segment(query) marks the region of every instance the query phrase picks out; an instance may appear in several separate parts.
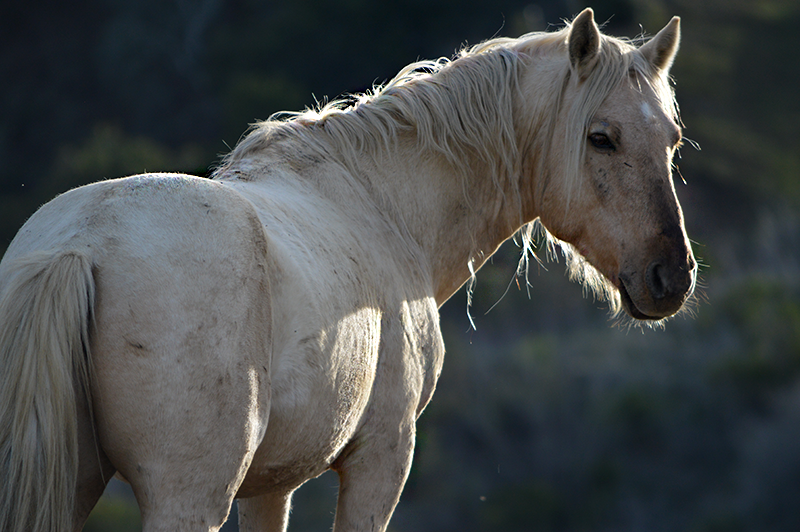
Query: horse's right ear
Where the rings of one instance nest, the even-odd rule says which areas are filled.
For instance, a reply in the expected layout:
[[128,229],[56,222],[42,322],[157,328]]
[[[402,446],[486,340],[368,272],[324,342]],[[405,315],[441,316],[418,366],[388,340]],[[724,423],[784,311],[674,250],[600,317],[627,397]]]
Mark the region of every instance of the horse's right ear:
[[594,20],[593,10],[590,8],[586,8],[574,19],[571,25],[568,38],[569,54],[570,62],[573,69],[579,73],[586,72],[589,67],[593,64],[600,50],[600,32]]
[[659,71],[669,71],[679,46],[680,40],[680,17],[673,17],[669,23],[654,37],[640,48],[640,51],[655,69]]

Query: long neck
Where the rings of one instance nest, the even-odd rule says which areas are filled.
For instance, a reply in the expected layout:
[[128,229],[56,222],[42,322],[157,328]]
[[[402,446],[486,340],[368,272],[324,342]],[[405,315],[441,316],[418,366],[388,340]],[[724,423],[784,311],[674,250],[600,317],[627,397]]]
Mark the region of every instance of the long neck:
[[[361,174],[368,180],[383,213],[395,219],[421,247],[431,270],[437,303],[441,305],[522,225],[536,218],[535,191],[542,153],[547,151],[548,131],[552,126],[552,95],[561,93],[548,85],[537,90],[540,101],[531,104],[530,94],[523,98],[520,86],[518,58],[508,50],[455,61],[446,71],[438,72],[434,84],[423,80],[383,92],[379,97],[354,110],[366,118],[373,112],[380,116],[387,112],[400,114],[402,123],[409,125],[395,130],[392,143],[375,143],[378,152],[373,158],[360,158],[367,166]],[[535,67],[526,64],[527,72],[552,84],[553,76],[537,76]]]
[[474,156],[469,162],[469,173],[465,174],[455,169],[445,156],[419,149],[413,135],[398,142],[398,149],[391,154],[391,164],[376,165],[369,174],[370,187],[382,213],[403,229],[420,248],[425,260],[429,264],[437,303],[441,305],[468,280],[471,274],[470,268],[476,270],[495,252],[499,245],[513,234],[523,222],[518,191],[509,186],[501,188],[493,182],[490,164]]
[[[375,98],[347,111],[324,116],[314,127],[320,134],[335,137],[353,174],[363,181],[383,215],[390,218],[419,245],[430,267],[436,300],[441,305],[524,223],[535,217],[532,189],[520,186],[523,175],[528,186],[535,170],[523,163],[537,161],[524,142],[531,136],[514,123],[519,96],[517,75],[508,57],[495,56],[473,59],[496,62],[493,68],[502,70],[502,76],[490,76],[494,72],[482,71],[473,64],[454,63],[447,76],[440,72],[435,83],[422,80],[386,90]],[[470,76],[469,87],[455,86],[466,76]]]
[[[362,185],[384,216],[390,218],[417,246],[429,266],[436,300],[441,305],[524,223],[534,219],[533,192],[538,147],[532,142],[544,119],[521,97],[519,58],[514,51],[500,49],[459,59],[445,66],[435,65],[438,70],[432,75],[405,71],[375,95],[364,97],[357,105],[346,108],[334,105],[298,116],[287,124],[265,123],[266,134],[246,139],[231,155],[243,154],[268,144],[274,130],[276,138],[294,137],[306,146],[320,145],[319,153],[336,158],[352,180]],[[520,107],[526,108],[520,119]]]

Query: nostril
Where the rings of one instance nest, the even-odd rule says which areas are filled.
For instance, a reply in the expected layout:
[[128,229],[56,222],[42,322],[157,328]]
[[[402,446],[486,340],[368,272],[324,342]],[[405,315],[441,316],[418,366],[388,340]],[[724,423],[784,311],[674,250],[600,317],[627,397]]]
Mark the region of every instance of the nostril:
[[666,268],[661,264],[657,262],[653,262],[648,266],[646,274],[646,282],[649,290],[653,298],[657,300],[664,299],[667,294],[668,286],[666,275],[667,275]]

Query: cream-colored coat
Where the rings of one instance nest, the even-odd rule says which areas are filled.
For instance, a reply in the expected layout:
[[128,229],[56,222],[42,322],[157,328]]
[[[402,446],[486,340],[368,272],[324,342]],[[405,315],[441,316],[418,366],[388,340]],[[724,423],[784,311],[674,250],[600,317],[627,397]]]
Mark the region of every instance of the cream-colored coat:
[[427,64],[427,72],[409,71],[350,109],[331,107],[258,127],[226,160],[213,180],[173,174],[151,174],[101,182],[67,192],[41,208],[21,229],[0,265],[1,429],[0,470],[8,480],[0,493],[0,527],[4,530],[78,530],[115,471],[132,484],[147,530],[218,530],[238,496],[241,530],[286,530],[291,493],[306,480],[334,468],[341,477],[335,531],[385,530],[411,466],[416,419],[431,398],[445,354],[436,310],[520,226],[537,218],[558,238],[575,244],[575,274],[638,319],[659,319],[677,312],[693,288],[695,268],[670,176],[670,161],[679,140],[666,74],[679,43],[677,18],[642,50],[599,34],[589,9],[560,33],[489,42],[450,63]]

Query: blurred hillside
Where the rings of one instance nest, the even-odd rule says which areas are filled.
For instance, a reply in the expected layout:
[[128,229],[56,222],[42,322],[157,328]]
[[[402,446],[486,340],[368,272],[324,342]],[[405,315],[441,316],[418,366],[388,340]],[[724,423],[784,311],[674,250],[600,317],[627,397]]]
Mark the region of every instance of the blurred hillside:
[[[692,317],[676,318],[664,330],[644,331],[615,326],[601,305],[583,298],[580,287],[567,282],[558,263],[532,270],[529,290],[513,281],[519,250],[509,243],[479,275],[473,310],[478,330],[470,331],[463,291],[441,309],[448,353],[437,393],[420,421],[418,446],[411,476],[391,526],[391,531],[624,531],[759,532],[800,530],[800,279],[800,60],[800,1],[787,0],[600,0],[591,4],[607,33],[630,36],[655,33],[675,14],[682,16],[683,42],[673,72],[687,137],[701,146],[681,149],[676,184],[702,270],[702,298]],[[0,4],[0,250],[4,249],[29,214],[55,194],[84,183],[138,172],[169,170],[203,175],[254,120],[378,84],[415,59],[449,56],[464,43],[546,29],[588,5],[574,0],[530,2],[461,0],[388,2],[303,0],[277,2],[202,0],[34,0]],[[290,526],[293,532],[330,529],[337,479],[328,473],[299,490]],[[114,482],[85,530],[138,530],[138,512]]]

